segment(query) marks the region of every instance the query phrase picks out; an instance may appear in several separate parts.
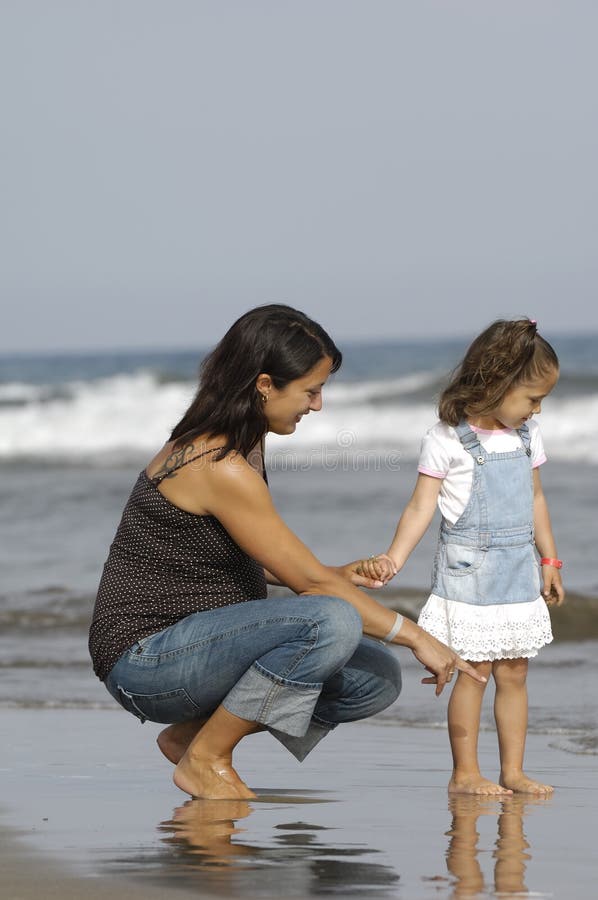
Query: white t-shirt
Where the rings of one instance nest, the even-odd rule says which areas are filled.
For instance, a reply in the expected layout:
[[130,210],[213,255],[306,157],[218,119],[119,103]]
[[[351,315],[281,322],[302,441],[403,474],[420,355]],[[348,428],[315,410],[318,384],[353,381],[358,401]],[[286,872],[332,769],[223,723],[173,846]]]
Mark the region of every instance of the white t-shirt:
[[[452,524],[460,517],[468,502],[472,487],[474,461],[470,453],[466,451],[453,427],[438,421],[425,435],[422,441],[418,469],[420,473],[442,480],[438,503],[442,515]],[[500,453],[509,452],[522,446],[521,439],[517,431],[510,429],[486,430],[470,426],[479,437],[480,443],[487,453]],[[533,419],[527,422],[529,430],[532,468],[536,468],[546,462],[546,457],[539,427]]]

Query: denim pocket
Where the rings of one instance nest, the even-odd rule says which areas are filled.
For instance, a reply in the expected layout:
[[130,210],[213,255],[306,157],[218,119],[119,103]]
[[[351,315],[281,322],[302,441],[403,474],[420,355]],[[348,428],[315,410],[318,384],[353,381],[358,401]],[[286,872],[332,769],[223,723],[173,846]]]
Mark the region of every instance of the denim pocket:
[[443,569],[445,573],[454,576],[464,576],[478,569],[484,560],[486,553],[478,548],[467,545],[463,545],[454,543],[446,543],[444,550]]
[[119,683],[116,687],[118,692],[118,698],[122,706],[143,722],[147,720],[158,723],[167,724],[200,718],[200,710],[188,694],[184,688],[159,693],[143,694],[126,691]]

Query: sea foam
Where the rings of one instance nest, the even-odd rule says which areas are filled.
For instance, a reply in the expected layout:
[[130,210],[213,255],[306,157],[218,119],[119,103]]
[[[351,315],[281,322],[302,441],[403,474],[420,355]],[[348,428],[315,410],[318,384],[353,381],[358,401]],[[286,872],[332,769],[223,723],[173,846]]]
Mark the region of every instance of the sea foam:
[[[4,460],[41,460],[64,463],[83,461],[94,466],[142,459],[162,445],[194,395],[194,381],[164,381],[148,370],[91,380],[69,381],[49,386],[14,382],[0,384],[0,458]],[[305,416],[292,437],[268,436],[268,453],[276,462],[286,458],[289,463],[333,465],[356,459],[384,458],[392,466],[402,458],[416,458],[423,434],[436,420],[435,404],[439,382],[437,373],[429,372],[399,378],[331,384],[324,389],[324,410]],[[551,397],[544,401],[541,427],[549,458],[598,464],[598,393],[576,394]]]

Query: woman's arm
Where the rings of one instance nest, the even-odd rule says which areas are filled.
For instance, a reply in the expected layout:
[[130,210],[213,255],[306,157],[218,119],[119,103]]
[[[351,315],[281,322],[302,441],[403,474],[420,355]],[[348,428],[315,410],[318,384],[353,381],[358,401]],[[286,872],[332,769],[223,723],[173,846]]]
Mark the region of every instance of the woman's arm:
[[[533,471],[533,479],[534,495],[533,502],[535,545],[541,557],[546,558],[558,558],[548,507],[541,482],[539,467],[535,467]],[[565,594],[559,569],[545,564],[542,568],[543,585],[542,592],[547,603],[561,605],[564,599]]]
[[[377,578],[372,579],[355,573],[355,567],[358,563],[351,563],[344,566],[328,566],[335,573],[351,580],[353,584],[373,589],[380,589],[385,583]],[[289,585],[284,585],[279,579],[266,569],[264,569],[264,576],[268,585],[287,587]]]
[[[392,629],[396,619],[396,614],[365,594],[332,569],[323,565],[287,526],[277,513],[265,483],[239,454],[230,454],[226,459],[212,466],[201,482],[202,506],[219,520],[235,542],[280,582],[299,594],[336,596],[352,604],[361,615],[364,633],[382,640]],[[413,622],[405,619],[393,642],[410,648],[416,656],[437,678],[437,694],[441,691],[450,672],[458,667],[480,681],[475,670],[444,645],[434,639]]]
[[264,576],[267,584],[274,586],[285,586],[279,579],[266,569],[264,569]]

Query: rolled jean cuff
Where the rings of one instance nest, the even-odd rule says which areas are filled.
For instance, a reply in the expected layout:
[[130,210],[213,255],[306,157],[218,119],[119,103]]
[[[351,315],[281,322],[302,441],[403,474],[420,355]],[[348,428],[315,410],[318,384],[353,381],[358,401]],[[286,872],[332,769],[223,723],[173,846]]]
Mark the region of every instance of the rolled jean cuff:
[[275,729],[269,728],[270,733],[301,763],[320,741],[336,726],[321,724],[313,719],[306,732],[303,736],[298,737],[286,734]]
[[320,695],[322,684],[306,683],[286,680],[268,671],[255,662],[237,682],[224,699],[222,704],[230,713],[246,720],[256,722],[291,736],[304,737],[309,727],[315,706]]

